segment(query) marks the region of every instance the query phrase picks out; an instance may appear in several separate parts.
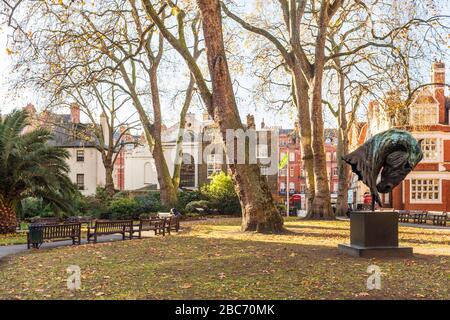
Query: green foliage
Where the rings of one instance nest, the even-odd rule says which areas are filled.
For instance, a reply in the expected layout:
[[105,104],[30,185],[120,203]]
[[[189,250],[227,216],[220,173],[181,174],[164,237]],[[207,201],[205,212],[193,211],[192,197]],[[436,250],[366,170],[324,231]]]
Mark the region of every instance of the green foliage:
[[160,196],[159,192],[149,192],[148,194],[135,197],[135,199],[138,205],[138,209],[139,213],[154,213],[159,211],[162,210],[162,204],[161,206]]
[[21,219],[25,219],[34,217],[38,216],[43,217],[53,216],[54,214],[49,205],[47,204],[41,199],[31,197],[21,200],[21,207],[19,211],[18,209],[18,214]]
[[201,208],[206,211],[210,210],[212,207],[212,203],[211,205],[210,201],[204,200],[201,200],[197,201],[193,201],[187,204],[184,211],[188,213],[192,213],[197,212],[196,208]]
[[240,202],[234,188],[234,184],[230,176],[223,172],[221,172],[213,176],[210,184],[206,185],[201,188],[201,192],[210,202],[213,208],[219,210],[219,212],[226,214],[241,214]]
[[134,199],[128,198],[122,198],[118,199],[115,199],[110,202],[109,207],[109,211],[112,219],[127,219],[138,218],[139,214],[138,210],[139,206],[138,202]]
[[95,196],[83,196],[78,199],[77,204],[77,215],[88,216],[99,218],[107,218],[108,210],[108,202],[98,198]]
[[[23,131],[29,123],[27,112],[23,110],[16,110],[0,119],[0,200],[4,205],[14,208],[20,207],[21,200],[31,196],[40,199],[54,211],[62,210],[68,212],[73,211],[72,201],[77,192],[75,187],[68,177],[69,167],[66,162],[70,154],[64,149],[53,146],[48,143],[52,138],[51,133],[45,129],[39,128],[27,132]],[[0,226],[4,223],[3,228],[11,228],[4,222],[0,220]]]
[[181,212],[184,213],[189,212],[186,208],[189,203],[195,201],[199,201],[203,199],[203,197],[200,191],[183,191],[185,192],[180,192],[178,196],[178,205],[177,209]]

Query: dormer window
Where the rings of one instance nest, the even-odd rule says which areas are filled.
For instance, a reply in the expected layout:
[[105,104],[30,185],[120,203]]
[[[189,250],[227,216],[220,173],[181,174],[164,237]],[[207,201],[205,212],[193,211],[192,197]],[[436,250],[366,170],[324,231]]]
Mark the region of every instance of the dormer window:
[[410,110],[410,125],[430,125],[437,124],[439,119],[439,104],[435,99],[430,96],[424,96],[418,98],[412,106]]

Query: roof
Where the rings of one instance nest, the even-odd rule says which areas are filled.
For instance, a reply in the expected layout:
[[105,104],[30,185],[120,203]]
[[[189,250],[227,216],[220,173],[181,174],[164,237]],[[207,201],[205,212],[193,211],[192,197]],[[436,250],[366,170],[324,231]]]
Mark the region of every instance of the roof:
[[49,143],[58,147],[72,148],[79,147],[96,147],[99,143],[98,138],[90,131],[89,126],[85,124],[63,123],[54,126],[52,130],[53,140]]

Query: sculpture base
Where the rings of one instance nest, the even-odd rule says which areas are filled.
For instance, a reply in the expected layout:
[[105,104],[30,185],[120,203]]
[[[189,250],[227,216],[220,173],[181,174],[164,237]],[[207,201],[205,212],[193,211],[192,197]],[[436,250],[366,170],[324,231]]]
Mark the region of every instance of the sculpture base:
[[411,257],[413,254],[413,247],[363,247],[354,245],[346,244],[339,244],[338,247],[340,252],[355,257],[378,258],[384,258],[389,257],[402,258]]
[[413,253],[412,247],[398,247],[398,212],[393,212],[381,211],[377,212],[369,211],[360,211],[358,212],[352,212],[350,216],[350,244],[342,244],[338,245],[339,251],[346,254],[357,257],[410,257]]

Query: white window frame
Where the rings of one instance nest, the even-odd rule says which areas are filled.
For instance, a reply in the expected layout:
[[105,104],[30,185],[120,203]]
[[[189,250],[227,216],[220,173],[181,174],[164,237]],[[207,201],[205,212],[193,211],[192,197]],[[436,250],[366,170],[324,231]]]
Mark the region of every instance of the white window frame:
[[266,144],[258,144],[256,150],[256,156],[258,159],[263,158],[268,158],[268,145]]
[[[423,161],[426,162],[435,162],[439,161],[439,147],[440,143],[438,138],[424,137],[422,143],[421,142],[422,151],[424,156]],[[434,144],[435,150],[434,149],[435,157],[433,158],[427,157],[427,152],[430,153],[434,151],[427,150],[429,151],[424,150],[424,148],[433,146],[428,142],[433,141],[434,141],[435,145]]]
[[[422,176],[415,176],[410,178],[409,181],[409,187],[410,195],[409,193],[410,203],[425,204],[431,203],[434,204],[441,204],[442,202],[442,178],[441,178],[434,176],[424,176],[420,175]],[[438,199],[413,199],[413,180],[437,180],[438,182]],[[416,184],[416,188],[418,187]],[[421,188],[423,185],[422,183]]]
[[[414,125],[423,126],[430,125],[434,125],[439,123],[439,104],[437,103],[423,104],[415,104],[414,101],[411,105],[409,120],[410,124]],[[434,108],[435,115],[434,120],[434,122],[423,122],[416,120],[418,119],[425,118],[424,115],[428,114],[427,110],[425,110],[429,108]],[[416,113],[419,116],[415,116]]]
[[295,193],[296,189],[295,191],[295,182],[290,182],[289,185],[289,193]]
[[443,146],[444,142],[443,141],[448,139],[449,135],[444,134],[436,132],[412,132],[413,136],[418,140],[423,139],[436,139],[436,148],[437,158],[434,160],[429,160],[424,157],[421,163],[439,163],[444,162]]
[[221,172],[222,170],[222,164],[219,157],[217,157],[217,154],[208,154],[207,157],[207,179],[211,179],[213,175]]
[[295,162],[295,151],[293,151],[289,153],[289,162]]

